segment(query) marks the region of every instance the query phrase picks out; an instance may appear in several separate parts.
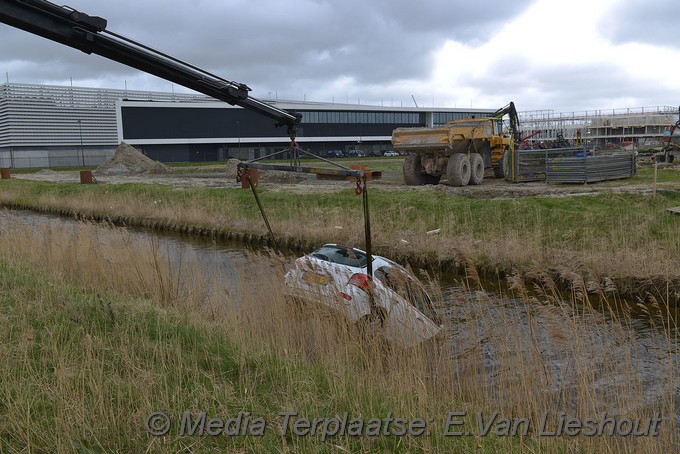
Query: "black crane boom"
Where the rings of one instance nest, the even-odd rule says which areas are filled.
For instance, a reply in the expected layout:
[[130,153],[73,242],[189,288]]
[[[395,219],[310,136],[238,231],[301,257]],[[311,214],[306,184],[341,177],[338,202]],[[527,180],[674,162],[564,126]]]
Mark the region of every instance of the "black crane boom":
[[66,6],[60,6],[44,0],[0,0],[0,22],[29,32],[82,51],[86,53],[99,55],[231,104],[256,112],[276,120],[278,126],[287,126],[289,136],[294,140],[297,128],[302,118],[299,113],[285,111],[265,102],[249,96],[250,89],[246,84],[230,81],[147,46],[115,33],[106,30],[107,20],[97,16],[92,16]]

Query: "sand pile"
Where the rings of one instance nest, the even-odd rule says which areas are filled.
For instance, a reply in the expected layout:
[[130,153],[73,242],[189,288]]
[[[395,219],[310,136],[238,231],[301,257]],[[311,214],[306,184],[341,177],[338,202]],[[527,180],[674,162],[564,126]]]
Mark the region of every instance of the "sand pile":
[[232,158],[227,161],[226,165],[226,169],[225,171],[226,177],[235,181],[237,174],[237,169],[238,171],[237,164],[242,161]]
[[[305,179],[304,175],[292,172],[273,170],[265,170],[259,169],[259,182],[278,183],[297,183]],[[236,182],[237,170],[237,164],[242,161],[232,158],[227,161],[226,169],[225,173],[228,178]]]
[[153,160],[141,153],[133,147],[123,142],[117,148],[115,154],[107,161],[98,167],[94,172],[97,175],[120,176],[146,174],[162,174],[171,173],[170,168],[163,164]]

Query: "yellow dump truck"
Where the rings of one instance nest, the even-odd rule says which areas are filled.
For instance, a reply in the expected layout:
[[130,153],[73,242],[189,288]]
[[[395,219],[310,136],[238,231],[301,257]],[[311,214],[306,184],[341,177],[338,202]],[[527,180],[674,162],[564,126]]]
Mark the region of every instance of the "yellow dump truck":
[[[496,178],[503,178],[503,157],[506,151],[512,149],[518,139],[519,119],[513,102],[488,117],[474,118],[450,121],[440,127],[398,128],[393,131],[392,143],[395,150],[411,152],[404,161],[403,174],[405,184],[410,185],[438,184],[444,178],[450,186],[465,186],[469,184],[477,185],[482,183],[486,168],[493,168]],[[502,117],[507,113],[510,117],[510,131],[503,131]]]

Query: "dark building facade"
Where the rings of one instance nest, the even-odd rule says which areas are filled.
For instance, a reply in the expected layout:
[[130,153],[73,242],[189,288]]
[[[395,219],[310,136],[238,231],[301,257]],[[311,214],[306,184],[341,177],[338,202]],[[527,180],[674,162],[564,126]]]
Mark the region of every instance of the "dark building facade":
[[[124,141],[156,160],[168,162],[218,161],[233,157],[249,159],[265,156],[289,147],[286,128],[275,126],[273,119],[218,101],[203,95],[63,86],[6,83],[0,85],[0,167],[58,167],[102,164],[113,155],[117,146]],[[320,154],[358,150],[368,155],[391,149],[391,131],[398,127],[430,126],[470,115],[483,115],[493,111],[481,109],[416,108],[267,100],[281,109],[300,112],[303,116],[296,139],[302,148]]]
[[[223,160],[233,156],[242,159],[253,159],[266,156],[289,147],[289,140],[284,127],[276,127],[271,119],[246,110],[223,103],[167,103],[122,101],[118,104],[119,130],[119,140],[131,144],[156,160],[168,162],[203,161]],[[439,125],[453,119],[460,119],[470,115],[486,115],[493,110],[399,108],[338,104],[275,102],[277,107],[302,114],[302,121],[297,132],[297,142],[304,149],[322,156],[338,152],[346,153],[360,151],[366,155],[377,155],[391,148],[391,134],[395,128]]]

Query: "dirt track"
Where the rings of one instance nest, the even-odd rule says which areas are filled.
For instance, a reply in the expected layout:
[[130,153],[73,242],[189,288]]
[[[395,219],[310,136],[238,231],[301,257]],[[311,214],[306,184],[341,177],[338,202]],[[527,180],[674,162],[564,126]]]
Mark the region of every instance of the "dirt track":
[[[384,178],[370,181],[368,186],[385,190],[414,191],[434,191],[477,198],[516,198],[530,196],[552,196],[556,197],[595,194],[604,192],[627,193],[644,193],[652,191],[652,181],[634,184],[627,180],[614,181],[583,185],[551,185],[541,182],[514,184],[488,177],[480,186],[451,187],[444,184],[423,186],[407,186],[400,182],[400,175],[387,173]],[[97,178],[97,184],[117,184],[134,183],[161,184],[185,188],[240,188],[240,183],[235,182],[235,177],[226,174],[224,165],[201,167],[174,167],[172,173],[164,174],[154,174],[101,176]],[[319,180],[313,175],[304,175],[304,179],[296,183],[261,180],[261,186],[271,190],[285,190],[297,193],[322,192],[332,192],[355,187],[351,181],[339,181]],[[80,181],[78,171],[61,171],[43,170],[36,173],[22,174],[14,174],[12,178],[40,181],[47,181],[63,183],[76,183]],[[656,187],[660,190],[680,190],[680,183],[659,183]]]
[[[131,183],[164,184],[179,187],[241,187],[235,182],[228,179],[216,172],[212,172],[211,176],[205,176],[209,174],[186,174],[176,173],[152,175],[153,174],[104,176],[95,177],[98,184],[122,184]],[[12,178],[23,179],[37,181],[47,181],[61,183],[80,183],[79,171],[62,171],[42,170],[36,173],[22,174],[12,175]]]
[[[405,186],[401,174],[402,161],[379,157],[366,159],[359,162],[370,169],[382,171],[382,178],[371,181],[368,188],[376,187],[386,190],[438,192],[485,199],[514,198],[530,196],[566,196],[592,194],[604,192],[631,192],[636,193],[652,191],[652,181],[640,183],[627,180],[613,181],[587,185],[549,185],[543,182],[515,184],[493,178],[493,173],[489,170],[482,184],[462,187],[452,187],[444,184],[421,186]],[[130,183],[161,184],[181,188],[237,188],[241,185],[236,181],[239,159],[230,159],[223,164],[204,166],[191,165],[171,168],[159,162],[153,161],[130,145],[121,143],[112,157],[93,172],[98,184],[119,184]],[[259,170],[260,185],[270,190],[284,190],[303,194],[313,192],[334,192],[346,188],[352,188],[355,184],[351,179],[331,180],[327,178],[317,179],[317,175],[271,170]],[[45,169],[36,173],[18,174],[16,178],[64,183],[80,183],[79,171],[56,171]],[[680,189],[677,183],[658,185],[663,189]]]

